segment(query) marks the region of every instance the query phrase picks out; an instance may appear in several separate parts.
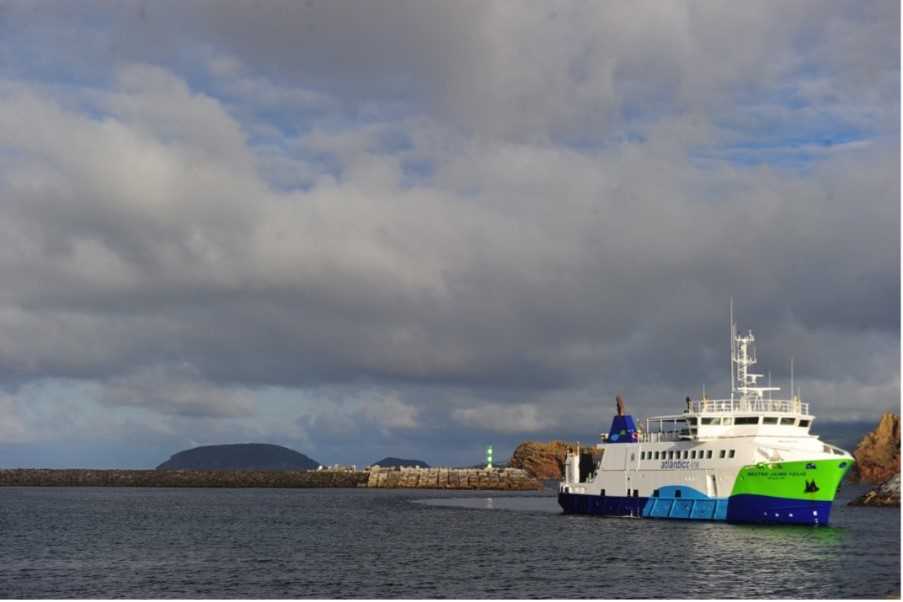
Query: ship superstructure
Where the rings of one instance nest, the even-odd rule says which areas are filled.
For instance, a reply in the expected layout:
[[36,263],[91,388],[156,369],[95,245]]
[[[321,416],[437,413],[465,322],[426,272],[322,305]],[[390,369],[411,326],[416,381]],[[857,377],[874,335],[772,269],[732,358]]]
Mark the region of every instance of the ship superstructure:
[[638,428],[632,416],[625,414],[623,401],[618,397],[618,411],[609,430],[593,448],[570,451],[565,461],[565,478],[559,486],[559,503],[566,513],[576,513],[670,519],[711,520],[744,523],[827,525],[837,488],[854,461],[848,452],[821,441],[810,431],[814,418],[809,405],[794,394],[788,399],[772,399],[771,394],[779,388],[759,386],[760,374],[751,372],[757,361],[752,331],[739,336],[731,319],[731,362],[732,390],[730,399],[686,399],[686,407],[681,413],[645,419],[645,429]]

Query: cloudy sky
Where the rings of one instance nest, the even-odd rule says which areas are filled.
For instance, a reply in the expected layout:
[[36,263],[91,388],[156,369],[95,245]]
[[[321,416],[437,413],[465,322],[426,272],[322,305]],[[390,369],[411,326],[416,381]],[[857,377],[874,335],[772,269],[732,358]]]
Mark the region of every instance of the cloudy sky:
[[738,324],[757,333],[762,371],[787,388],[790,357],[795,357],[796,382],[821,421],[873,420],[900,400],[900,10],[898,2],[567,2],[439,1],[155,2],[0,3],[0,466],[149,467],[193,445],[255,441],[288,445],[322,462],[370,463],[388,454],[456,465],[478,463],[488,442],[503,459],[521,439],[592,438],[607,428],[618,391],[638,418],[681,409],[684,396],[729,392],[728,305],[733,296]]

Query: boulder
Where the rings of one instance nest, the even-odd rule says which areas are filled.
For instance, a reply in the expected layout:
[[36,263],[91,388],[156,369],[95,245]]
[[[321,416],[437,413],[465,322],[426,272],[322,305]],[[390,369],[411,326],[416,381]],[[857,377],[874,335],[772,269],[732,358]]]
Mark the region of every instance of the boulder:
[[872,483],[880,483],[885,481],[895,474],[900,474],[900,421],[899,416],[887,411],[882,416],[875,430],[868,434],[861,440],[853,454],[856,461],[850,476],[851,480],[859,480]]
[[883,482],[849,504],[853,506],[871,506],[894,507],[900,507],[900,473]]

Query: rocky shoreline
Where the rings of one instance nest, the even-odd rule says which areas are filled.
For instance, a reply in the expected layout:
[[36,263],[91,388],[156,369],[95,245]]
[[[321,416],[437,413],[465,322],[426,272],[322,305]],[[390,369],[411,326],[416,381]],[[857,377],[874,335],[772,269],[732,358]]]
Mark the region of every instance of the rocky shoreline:
[[900,474],[898,473],[849,503],[850,506],[900,507]]
[[495,469],[491,470],[438,468],[428,469],[379,469],[355,471],[299,470],[150,470],[40,469],[0,469],[0,487],[186,487],[209,488],[407,488],[430,489],[480,489],[525,491],[542,489],[541,482],[516,469]]
[[877,426],[860,441],[853,455],[856,460],[850,478],[852,482],[878,483],[862,496],[852,501],[848,505],[855,506],[900,507],[900,417],[890,412],[885,412],[881,417]]

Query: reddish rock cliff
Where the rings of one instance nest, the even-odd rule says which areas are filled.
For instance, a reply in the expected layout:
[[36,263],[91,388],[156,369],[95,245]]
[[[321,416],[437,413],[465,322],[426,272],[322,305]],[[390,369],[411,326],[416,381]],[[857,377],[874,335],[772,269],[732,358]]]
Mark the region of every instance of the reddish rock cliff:
[[851,479],[875,483],[880,483],[900,472],[900,421],[899,417],[890,412],[886,412],[881,418],[875,430],[867,435],[861,440],[853,454],[856,460],[856,464],[851,472]]
[[538,479],[561,479],[564,472],[564,462],[568,449],[576,449],[577,444],[569,442],[557,441],[545,442],[526,441],[517,447],[510,461],[510,466],[523,469],[530,475]]

